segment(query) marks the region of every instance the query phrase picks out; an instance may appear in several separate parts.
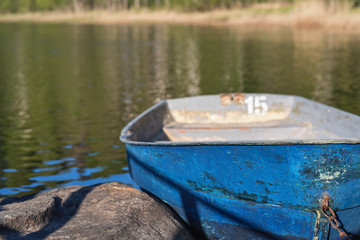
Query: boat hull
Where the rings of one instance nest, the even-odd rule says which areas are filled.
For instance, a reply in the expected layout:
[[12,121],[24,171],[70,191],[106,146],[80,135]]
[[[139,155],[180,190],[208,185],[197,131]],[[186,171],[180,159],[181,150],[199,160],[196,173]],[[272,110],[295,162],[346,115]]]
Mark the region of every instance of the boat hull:
[[320,202],[325,193],[332,197],[331,205],[338,213],[339,220],[344,224],[343,229],[354,236],[360,237],[360,203],[359,144],[279,145],[238,145],[156,146],[127,144],[127,150],[130,172],[133,179],[141,188],[153,194],[170,205],[189,225],[196,229],[197,233],[209,239],[315,239],[339,239],[338,232],[330,229],[329,221],[320,213]]

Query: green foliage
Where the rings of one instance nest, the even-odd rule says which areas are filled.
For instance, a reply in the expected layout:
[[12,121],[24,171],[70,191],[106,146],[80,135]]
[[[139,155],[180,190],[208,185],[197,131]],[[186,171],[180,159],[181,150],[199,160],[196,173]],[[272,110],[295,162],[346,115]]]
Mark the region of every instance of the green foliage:
[[360,0],[350,0],[350,2],[352,2],[353,7],[360,7]]
[[41,11],[46,10],[52,10],[55,6],[55,1],[49,0],[35,0],[36,8],[36,9]]
[[3,12],[10,12],[14,13],[21,12],[25,12],[29,11],[31,2],[27,0],[1,0],[0,3],[0,11]]
[[[0,13],[13,13],[35,11],[69,10],[77,11],[86,10],[102,9],[103,10],[118,10],[142,8],[147,8],[151,9],[164,8],[179,9],[187,11],[205,11],[222,8],[243,7],[248,7],[255,3],[266,3],[277,2],[292,3],[297,0],[180,0],[104,0],[0,0]],[[322,0],[328,4],[336,2],[337,3],[346,1],[350,2],[353,7],[360,7],[360,0]]]

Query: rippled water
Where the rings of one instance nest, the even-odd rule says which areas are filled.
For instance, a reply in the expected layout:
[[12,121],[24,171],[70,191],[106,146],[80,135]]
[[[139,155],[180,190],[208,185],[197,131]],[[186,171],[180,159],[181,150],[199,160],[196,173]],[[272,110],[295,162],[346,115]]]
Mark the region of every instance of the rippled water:
[[261,92],[300,95],[360,115],[360,34],[317,31],[270,30],[196,26],[154,25],[92,25],[0,24],[0,196],[20,196],[62,186],[78,184],[83,185],[111,181],[131,182],[128,171],[124,146],[118,139],[122,127],[135,116],[161,99],[195,95],[228,92]]

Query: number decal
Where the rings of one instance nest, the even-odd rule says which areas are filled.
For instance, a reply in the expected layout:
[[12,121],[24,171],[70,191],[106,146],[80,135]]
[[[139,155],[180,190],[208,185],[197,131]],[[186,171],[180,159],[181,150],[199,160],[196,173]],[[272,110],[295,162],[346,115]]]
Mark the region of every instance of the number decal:
[[245,99],[245,102],[247,105],[248,114],[253,114],[257,115],[264,114],[268,111],[268,106],[266,102],[266,96],[258,96],[252,97],[254,96],[250,96]]
[[248,114],[253,114],[254,110],[254,103],[253,98],[251,95],[249,98],[248,96],[245,100],[246,105],[247,103],[248,110]]

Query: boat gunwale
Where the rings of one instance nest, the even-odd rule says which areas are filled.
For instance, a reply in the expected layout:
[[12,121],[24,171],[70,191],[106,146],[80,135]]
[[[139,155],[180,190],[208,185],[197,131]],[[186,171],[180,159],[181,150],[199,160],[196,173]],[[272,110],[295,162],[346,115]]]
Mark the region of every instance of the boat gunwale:
[[[153,105],[140,114],[132,120],[122,129],[121,134],[119,138],[123,143],[127,144],[149,146],[215,146],[247,146],[252,145],[256,146],[287,145],[322,145],[345,144],[349,144],[353,145],[360,144],[360,140],[354,139],[337,139],[331,140],[327,139],[323,139],[297,140],[286,140],[282,141],[274,140],[252,141],[185,141],[181,142],[165,141],[160,141],[150,142],[129,140],[132,134],[129,129],[137,122],[142,118],[160,106],[167,103],[168,100],[176,100],[174,99],[166,99],[159,102]],[[300,96],[291,95],[279,94],[268,94],[271,95],[284,96],[301,98],[310,101],[314,101]],[[360,117],[356,115],[321,103],[317,103],[328,107],[333,108],[345,113],[358,117]],[[214,95],[200,95],[203,96],[217,96],[216,94]],[[254,94],[260,94],[259,92]]]

